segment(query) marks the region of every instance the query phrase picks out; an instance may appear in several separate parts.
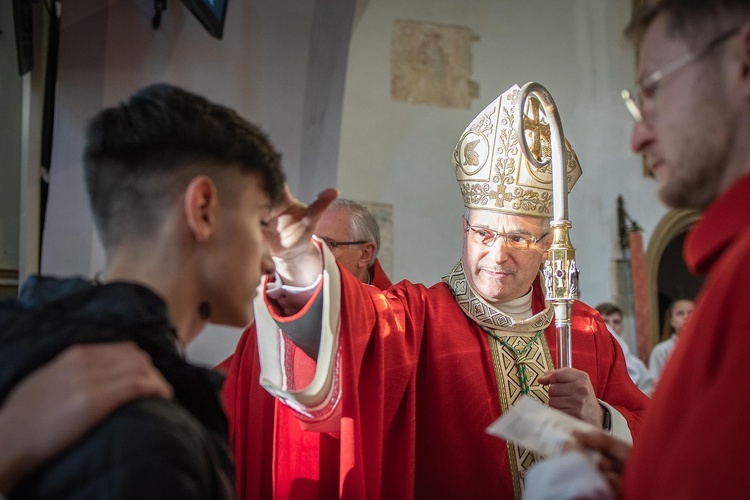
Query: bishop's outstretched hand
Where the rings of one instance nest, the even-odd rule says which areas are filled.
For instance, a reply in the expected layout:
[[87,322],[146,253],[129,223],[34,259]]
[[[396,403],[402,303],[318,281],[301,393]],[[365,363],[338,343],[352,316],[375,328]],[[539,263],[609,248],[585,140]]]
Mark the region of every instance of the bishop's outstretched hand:
[[266,233],[266,240],[274,260],[277,271],[285,284],[295,286],[307,286],[313,283],[322,270],[322,264],[319,252],[311,238],[314,233],[317,223],[323,213],[338,195],[338,190],[331,188],[321,191],[315,199],[308,205],[294,198],[286,185],[284,200],[273,211]]

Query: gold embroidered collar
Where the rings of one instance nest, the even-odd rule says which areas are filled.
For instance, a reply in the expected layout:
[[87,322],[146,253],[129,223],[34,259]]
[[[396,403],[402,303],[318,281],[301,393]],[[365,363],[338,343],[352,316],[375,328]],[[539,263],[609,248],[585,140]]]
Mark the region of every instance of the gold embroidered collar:
[[461,261],[459,261],[450,273],[441,278],[449,286],[458,304],[465,313],[469,317],[481,326],[494,330],[500,330],[521,336],[535,336],[539,330],[546,329],[552,321],[555,311],[550,303],[544,310],[527,319],[517,319],[507,315],[482,299],[471,287],[466,278]]

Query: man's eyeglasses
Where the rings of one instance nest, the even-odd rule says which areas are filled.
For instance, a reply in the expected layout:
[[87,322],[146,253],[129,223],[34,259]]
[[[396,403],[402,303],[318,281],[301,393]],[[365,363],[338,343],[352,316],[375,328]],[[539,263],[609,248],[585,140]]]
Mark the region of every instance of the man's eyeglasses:
[[365,240],[355,241],[351,241],[339,242],[328,240],[323,240],[331,250],[333,250],[341,246],[348,246],[359,245],[364,244],[370,242]]
[[702,49],[698,51],[689,51],[666,65],[645,77],[631,90],[626,89],[621,92],[622,97],[628,110],[635,121],[640,122],[643,120],[643,107],[645,99],[653,99],[658,91],[660,82],[667,76],[674,73],[680,69],[708,54],[712,50],[718,47],[722,44],[727,41],[739,32],[739,28],[735,28],[718,36],[712,40]]
[[501,238],[506,247],[516,250],[529,250],[536,246],[547,234],[547,232],[537,238],[531,235],[522,233],[502,233],[485,227],[477,226],[473,226],[466,221],[466,231],[469,236],[471,241],[477,244],[481,244],[489,247],[493,246],[497,239]]

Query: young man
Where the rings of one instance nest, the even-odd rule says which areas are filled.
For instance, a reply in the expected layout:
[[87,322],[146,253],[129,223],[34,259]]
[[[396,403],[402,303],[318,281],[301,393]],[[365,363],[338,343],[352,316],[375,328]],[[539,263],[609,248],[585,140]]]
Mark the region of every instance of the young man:
[[240,326],[251,320],[250,304],[262,275],[273,271],[264,233],[274,204],[282,197],[283,181],[278,155],[265,135],[232,111],[170,85],[154,85],[137,92],[127,102],[99,113],[89,126],[84,162],[87,190],[95,221],[107,257],[106,268],[98,284],[80,279],[31,278],[24,286],[19,301],[0,304],[0,399],[4,399],[20,379],[72,344],[131,341],[147,352],[174,390],[174,400],[142,399],[123,407],[55,460],[15,488],[10,497],[27,498],[233,498],[234,492],[232,461],[226,446],[227,428],[218,391],[221,378],[211,371],[193,366],[184,361],[183,348],[210,322]]
[[741,386],[746,377],[746,363],[750,356],[750,338],[747,334],[749,293],[744,271],[750,256],[750,137],[750,3],[745,0],[665,0],[649,3],[637,13],[628,30],[638,47],[637,89],[624,96],[635,119],[630,145],[635,152],[645,154],[657,180],[659,198],[670,207],[704,210],[703,218],[693,227],[685,242],[684,257],[692,272],[708,275],[691,317],[661,378],[642,430],[644,437],[632,448],[605,435],[581,435],[583,443],[606,452],[601,468],[617,487],[624,466],[621,494],[626,498],[735,498],[744,496],[750,487],[746,466],[747,447],[750,443],[750,429],[746,422],[750,404]]
[[609,328],[610,331],[618,336],[622,334],[624,326],[623,323],[623,316],[622,311],[619,307],[612,303],[604,302],[595,307],[602,317],[602,318]]
[[[277,224],[279,235],[272,247],[282,285],[276,282],[256,310],[262,384],[292,410],[293,421],[276,422],[273,428],[264,427],[252,407],[233,422],[235,452],[274,457],[274,468],[264,467],[260,458],[245,463],[241,493],[246,498],[273,495],[277,498],[327,496],[354,498],[508,498],[519,495],[525,469],[535,458],[529,453],[486,434],[485,429],[524,393],[572,415],[625,436],[635,433],[648,400],[630,381],[620,349],[595,311],[577,301],[573,308],[573,368],[554,369],[555,332],[552,307],[546,302],[539,270],[550,241],[551,176],[532,172],[519,150],[512,126],[518,87],[513,87],[488,106],[469,126],[454,150],[454,167],[467,210],[463,222],[462,258],[441,282],[429,288],[404,281],[383,292],[364,285],[348,273],[341,273],[326,245],[312,237],[321,211],[336,194],[325,190],[309,208],[290,199]],[[294,433],[300,426],[335,436],[340,447],[307,453]],[[580,172],[574,153],[569,149],[569,178],[576,180]],[[304,371],[295,362],[305,355],[315,362],[315,372]]]
[[625,357],[629,375],[633,381],[645,394],[649,395],[652,393],[654,385],[654,378],[649,369],[643,361],[634,354],[630,352],[630,348],[621,335],[624,329],[623,320],[623,314],[621,309],[613,303],[605,302],[596,306],[596,309],[599,313],[621,348]]

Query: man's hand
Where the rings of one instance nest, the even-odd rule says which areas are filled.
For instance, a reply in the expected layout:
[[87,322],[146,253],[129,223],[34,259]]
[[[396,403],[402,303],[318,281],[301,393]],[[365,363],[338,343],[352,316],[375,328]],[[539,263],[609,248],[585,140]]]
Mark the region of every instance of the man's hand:
[[68,348],[51,361],[31,374],[12,390],[0,408],[0,493],[9,493],[17,482],[73,443],[118,407],[131,400],[143,397],[172,398],[172,388],[154,367],[149,356],[132,342],[78,345]]
[[541,385],[549,385],[549,406],[586,422],[590,423],[598,428],[602,428],[604,412],[595,395],[594,390],[587,373],[573,368],[560,368],[546,373],[537,380]]
[[296,286],[307,286],[313,283],[322,270],[319,254],[311,240],[318,221],[322,214],[338,195],[338,191],[332,187],[321,192],[309,206],[292,197],[287,185],[285,189],[285,199],[273,212],[266,235],[266,240],[276,265],[276,269],[285,284]]
[[611,436],[603,432],[592,432],[586,433],[578,432],[574,432],[573,435],[580,447],[597,451],[602,455],[599,464],[599,468],[614,491],[619,494],[621,485],[622,474],[631,450],[631,446],[627,443]]

